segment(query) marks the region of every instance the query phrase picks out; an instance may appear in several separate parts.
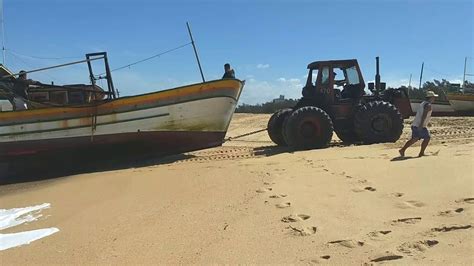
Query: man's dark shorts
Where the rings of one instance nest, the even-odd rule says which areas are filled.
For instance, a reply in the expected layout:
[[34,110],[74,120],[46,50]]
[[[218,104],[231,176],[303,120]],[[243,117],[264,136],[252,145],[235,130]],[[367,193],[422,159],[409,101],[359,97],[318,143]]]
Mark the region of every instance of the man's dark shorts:
[[411,126],[412,134],[412,139],[430,139],[430,134],[427,128],[425,127],[421,128],[419,127]]

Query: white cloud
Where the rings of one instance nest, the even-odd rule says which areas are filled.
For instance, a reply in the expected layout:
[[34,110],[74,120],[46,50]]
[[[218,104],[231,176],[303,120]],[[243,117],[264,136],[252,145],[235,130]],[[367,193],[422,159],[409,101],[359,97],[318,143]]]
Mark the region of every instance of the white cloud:
[[258,64],[257,67],[259,69],[263,69],[270,68],[270,65],[268,64]]
[[278,81],[286,86],[290,87],[291,88],[301,88],[303,85],[300,79],[298,78],[288,78],[280,77],[280,78],[276,80]]
[[276,98],[283,94],[286,98],[290,98],[297,99],[301,97],[301,93],[302,85],[300,79],[294,78],[286,78],[282,77],[274,81],[270,82],[253,79],[248,80],[245,86],[240,99],[239,104],[245,103],[246,104],[252,104],[263,103],[272,100]]

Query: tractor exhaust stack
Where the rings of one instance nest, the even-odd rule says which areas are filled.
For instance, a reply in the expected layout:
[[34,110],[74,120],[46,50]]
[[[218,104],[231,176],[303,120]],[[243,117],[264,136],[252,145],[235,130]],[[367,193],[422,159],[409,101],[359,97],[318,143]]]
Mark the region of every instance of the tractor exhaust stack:
[[379,63],[379,58],[377,55],[376,60],[376,68],[375,85],[375,96],[379,97],[379,93],[381,89],[380,86],[381,85],[380,80]]

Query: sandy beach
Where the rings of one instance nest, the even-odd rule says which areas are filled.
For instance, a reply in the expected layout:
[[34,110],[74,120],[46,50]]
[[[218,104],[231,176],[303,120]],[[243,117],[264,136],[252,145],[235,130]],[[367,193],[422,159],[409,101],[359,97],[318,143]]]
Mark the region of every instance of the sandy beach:
[[[366,263],[458,265],[472,265],[474,258],[474,117],[441,117],[431,119],[432,142],[425,157],[417,158],[419,143],[407,151],[407,157],[401,161],[397,151],[410,135],[409,120],[405,121],[404,133],[398,143],[344,146],[335,136],[328,149],[292,152],[274,146],[265,132],[226,142],[224,146],[160,159],[150,159],[135,165],[113,170],[105,170],[0,186],[0,209],[10,209],[49,203],[50,207],[43,210],[36,220],[3,230],[2,234],[54,227],[58,232],[28,244],[0,251],[0,264],[157,264],[262,263],[359,265]],[[269,115],[236,114],[227,135],[231,137],[266,127]],[[37,180],[46,173],[38,173]]]

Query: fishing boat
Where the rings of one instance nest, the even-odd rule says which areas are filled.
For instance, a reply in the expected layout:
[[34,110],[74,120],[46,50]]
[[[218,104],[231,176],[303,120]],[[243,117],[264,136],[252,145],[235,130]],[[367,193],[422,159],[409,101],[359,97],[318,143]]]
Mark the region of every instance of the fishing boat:
[[[434,111],[431,113],[435,116],[440,115],[449,115],[454,113],[455,111],[451,105],[450,102],[446,101],[435,101],[432,105],[432,110]],[[412,108],[413,111],[416,112],[421,104],[422,100],[414,99],[410,99],[410,104]]]
[[474,112],[474,93],[450,93],[452,94],[447,94],[447,97],[454,110],[458,112]]
[[[224,79],[193,84],[134,96],[118,97],[112,81],[106,53],[86,54],[86,60],[77,62],[88,62],[92,85],[67,85],[61,86],[40,84],[28,97],[28,109],[0,111],[0,159],[7,159],[19,155],[39,154],[48,152],[106,147],[114,146],[125,152],[127,147],[144,148],[161,153],[177,153],[218,146],[222,144],[244,85],[243,81],[236,79]],[[106,74],[97,76],[92,73],[91,60],[104,59]],[[108,88],[104,90],[95,84],[96,79],[106,79]],[[0,79],[14,81],[16,74],[0,76]],[[9,90],[4,88],[4,94],[8,96]]]

